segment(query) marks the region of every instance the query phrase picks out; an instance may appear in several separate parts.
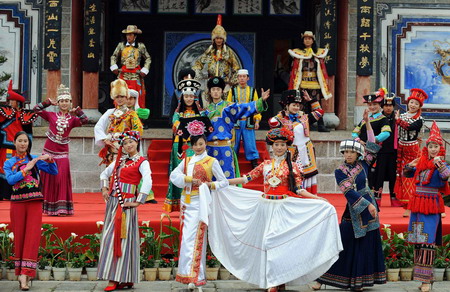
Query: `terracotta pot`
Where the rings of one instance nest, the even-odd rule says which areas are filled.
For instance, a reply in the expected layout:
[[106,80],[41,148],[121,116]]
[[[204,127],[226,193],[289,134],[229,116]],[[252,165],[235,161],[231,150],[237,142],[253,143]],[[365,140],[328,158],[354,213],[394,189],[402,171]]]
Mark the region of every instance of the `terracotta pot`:
[[18,277],[18,276],[15,275],[15,269],[7,269],[7,274],[6,276],[7,280],[13,281],[17,281]]
[[220,268],[216,267],[211,268],[207,267],[206,270],[206,276],[207,280],[216,280],[218,279],[219,269]]
[[144,277],[146,281],[155,281],[157,276],[157,268],[144,268]]
[[38,272],[38,279],[41,281],[48,281],[50,280],[51,270],[49,269],[42,269],[44,270],[39,269],[37,272]]
[[387,277],[388,281],[398,281],[399,279],[399,275],[400,269],[387,269]]
[[170,280],[171,276],[171,274],[172,268],[158,268],[158,276],[159,280],[167,281]]
[[231,274],[226,268],[222,267],[219,270],[219,279],[222,280],[229,280],[231,275]]
[[409,268],[401,268],[400,271],[400,280],[403,281],[411,281],[412,279],[413,272],[413,268],[411,267]]
[[55,281],[64,281],[66,276],[66,268],[56,268],[54,267],[52,268],[53,272],[53,276]]
[[96,281],[97,279],[97,274],[98,268],[96,267],[86,267],[86,269],[87,277],[88,281]]
[[433,271],[434,281],[443,281],[445,270],[445,268],[434,268]]

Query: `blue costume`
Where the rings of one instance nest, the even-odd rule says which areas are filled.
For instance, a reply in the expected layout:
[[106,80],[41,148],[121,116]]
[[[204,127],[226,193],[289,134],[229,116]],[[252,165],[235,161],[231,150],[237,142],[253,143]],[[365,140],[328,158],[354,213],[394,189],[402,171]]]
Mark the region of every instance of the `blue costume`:
[[386,278],[384,259],[379,228],[379,217],[373,218],[368,210],[368,206],[372,204],[377,207],[375,199],[372,192],[368,186],[367,176],[369,172],[371,164],[375,161],[376,153],[379,149],[378,145],[368,141],[364,158],[364,160],[358,160],[352,164],[344,163],[335,170],[335,177],[336,181],[347,200],[347,204],[340,225],[341,237],[344,249],[339,255],[338,261],[323,275],[317,281],[322,284],[326,284],[344,289],[359,289],[376,284],[385,284]]
[[212,102],[207,106],[206,113],[209,118],[215,130],[208,136],[207,149],[209,155],[217,159],[227,179],[235,178],[240,176],[239,168],[236,155],[231,145],[233,128],[235,123],[242,118],[246,118],[252,115],[256,112],[260,112],[264,111],[264,102],[261,98],[257,100],[259,101],[240,104],[227,102],[222,100],[216,104]]
[[[254,123],[261,121],[261,114],[256,114],[254,115],[246,116],[238,120],[235,125],[235,144],[234,149],[236,154],[239,153],[241,137],[243,142],[246,160],[250,161],[259,159],[259,155],[258,151],[256,147],[256,141],[254,129]],[[244,89],[238,86],[230,90],[227,99],[228,102],[232,102],[240,104],[258,100],[258,95],[256,91],[253,87],[247,86]]]

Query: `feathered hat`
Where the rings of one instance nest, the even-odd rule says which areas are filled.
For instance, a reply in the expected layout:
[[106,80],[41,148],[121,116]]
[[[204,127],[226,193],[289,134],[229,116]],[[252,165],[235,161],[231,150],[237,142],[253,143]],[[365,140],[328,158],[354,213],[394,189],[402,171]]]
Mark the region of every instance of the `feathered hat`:
[[21,95],[13,91],[12,86],[13,86],[13,82],[14,81],[10,80],[8,88],[8,93],[7,100],[16,100],[16,101],[24,103],[25,102],[25,98]]
[[339,150],[343,155],[344,151],[350,150],[348,151],[353,151],[359,154],[360,155],[364,155],[364,146],[359,142],[355,140],[353,140],[347,139],[349,140],[345,140],[341,141],[339,148]]
[[110,89],[111,87],[110,95],[113,100],[118,96],[124,96],[128,98],[129,98],[129,91],[127,83],[123,80],[121,79],[117,79],[112,82],[111,81]]
[[363,96],[364,102],[365,103],[381,103],[384,99],[387,93],[387,89],[383,88],[379,88],[378,91],[375,92],[368,95]]
[[72,99],[69,88],[62,84],[59,85],[57,92],[57,101],[64,100],[68,100],[72,101]]
[[302,96],[300,91],[298,90],[293,89],[291,90],[287,90],[282,92],[281,100],[279,102],[282,107],[284,107],[292,103],[302,103]]
[[213,42],[215,38],[219,37],[224,39],[224,42],[226,42],[227,34],[223,26],[222,25],[222,16],[219,14],[217,17],[217,24],[213,30],[211,35],[211,39]]
[[266,143],[272,146],[275,142],[279,141],[288,143],[286,144],[290,146],[293,142],[294,136],[293,132],[286,128],[287,127],[284,127],[280,128],[276,128],[269,130],[266,136]]
[[427,93],[423,90],[418,88],[413,88],[411,89],[410,90],[410,95],[407,99],[407,102],[409,102],[409,100],[413,99],[417,100],[420,104],[421,108],[422,107],[424,102],[428,97]]

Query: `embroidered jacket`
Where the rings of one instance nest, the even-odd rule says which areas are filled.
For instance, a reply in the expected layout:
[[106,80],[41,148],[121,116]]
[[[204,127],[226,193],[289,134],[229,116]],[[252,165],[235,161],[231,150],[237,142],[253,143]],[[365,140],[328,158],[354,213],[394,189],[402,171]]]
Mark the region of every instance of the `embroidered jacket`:
[[368,187],[367,177],[369,173],[370,167],[374,162],[376,158],[376,154],[379,150],[380,146],[369,141],[366,143],[366,152],[364,156],[364,160],[359,160],[352,164],[342,163],[335,171],[335,179],[340,189],[347,199],[347,204],[341,221],[351,221],[353,227],[355,238],[363,237],[368,232],[379,228],[379,222],[377,218],[373,218],[368,210],[368,205],[373,204],[376,208],[377,206],[375,199],[372,192]]
[[[369,116],[369,120],[371,124],[377,143],[380,143],[386,140],[391,134],[391,130],[388,119],[380,112],[374,114],[370,113]],[[367,141],[367,132],[366,125],[364,119],[358,125],[352,132],[352,137],[355,139],[359,139],[365,142]]]
[[[28,156],[21,157],[15,156],[5,162],[3,169],[5,173],[7,182],[12,186],[13,191],[11,197],[11,201],[19,202],[35,200],[43,200],[43,196],[40,187],[39,175],[35,169],[27,172],[23,171],[29,161]],[[52,175],[58,174],[58,169],[56,163],[52,160],[49,162],[38,160],[35,165],[39,171],[44,171]],[[36,158],[36,155],[32,155],[32,159]]]
[[[141,60],[144,60],[144,65],[141,71],[148,75],[150,67],[151,61],[151,57],[147,50],[145,44],[136,42],[132,45],[126,43],[128,42],[120,42],[117,46],[111,57],[110,69],[113,71],[121,67],[127,63],[127,59],[133,59],[135,63],[135,68],[139,66],[140,67]],[[123,79],[129,79],[128,77]]]
[[[236,103],[240,104],[243,103],[248,103],[252,101],[258,101],[258,95],[256,89],[252,87],[248,86],[242,88],[239,86],[235,86],[228,92],[227,101]],[[254,122],[261,121],[262,115],[258,113],[253,115],[246,118],[246,128],[254,129]],[[240,125],[238,121],[234,126],[239,129]]]
[[412,116],[408,113],[404,113],[400,115],[400,119],[396,120],[396,124],[398,127],[398,136],[399,140],[404,141],[416,141],[423,125],[423,119],[419,112]]

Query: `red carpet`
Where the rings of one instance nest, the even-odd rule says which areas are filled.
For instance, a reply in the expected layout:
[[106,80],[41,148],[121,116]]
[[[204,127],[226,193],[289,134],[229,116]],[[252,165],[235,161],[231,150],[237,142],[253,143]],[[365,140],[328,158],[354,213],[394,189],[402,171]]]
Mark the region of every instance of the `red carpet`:
[[[82,194],[74,194],[74,202],[75,216],[59,217],[43,216],[43,222],[52,224],[58,228],[58,234],[64,238],[69,236],[71,232],[81,235],[97,232],[96,221],[104,221],[105,204],[100,193],[84,193]],[[162,207],[167,190],[168,176],[167,171],[171,145],[171,141],[167,140],[154,140],[150,146],[148,154],[153,174],[153,188],[158,204],[147,204],[139,207],[139,222],[150,220],[150,224],[158,233],[160,220],[162,212]],[[394,208],[389,206],[389,196],[384,194],[380,216],[380,220],[382,224],[390,224],[392,229],[397,232],[403,232],[407,230],[409,218],[402,218],[403,208]],[[327,194],[324,195],[337,209],[340,218],[345,208],[346,200],[342,194]],[[9,223],[10,219],[9,210],[10,203],[5,201],[0,201],[0,223]],[[450,211],[447,207],[447,213],[448,217],[443,219],[443,234],[450,234]],[[247,173],[250,169],[250,163],[244,160],[242,150],[239,157],[242,173]],[[262,158],[268,157],[264,142],[258,141],[257,145]],[[248,184],[246,187],[254,189],[262,190],[262,180]],[[179,226],[179,212],[169,214],[175,226]]]

